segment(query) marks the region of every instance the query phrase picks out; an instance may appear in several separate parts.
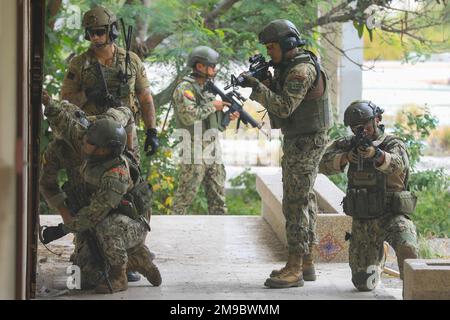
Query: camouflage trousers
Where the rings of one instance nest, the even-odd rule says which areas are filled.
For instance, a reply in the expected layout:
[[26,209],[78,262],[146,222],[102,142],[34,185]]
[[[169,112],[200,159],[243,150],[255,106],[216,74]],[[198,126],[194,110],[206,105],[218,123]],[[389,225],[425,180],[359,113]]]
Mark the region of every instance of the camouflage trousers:
[[[75,254],[73,263],[81,268],[81,285],[82,289],[87,289],[95,287],[102,279],[102,259],[104,258],[108,266],[125,265],[128,261],[128,251],[131,249],[144,242],[147,235],[147,229],[143,222],[134,220],[122,214],[115,213],[111,214],[96,226],[94,232],[87,231],[76,234]],[[96,256],[94,247],[96,242],[102,256]]]
[[[357,288],[366,287],[369,277],[376,282],[371,286],[375,286],[380,276],[384,262],[384,241],[388,242],[394,249],[398,257],[399,255],[399,250],[409,249],[408,251],[412,254],[411,258],[417,257],[418,247],[416,229],[414,223],[407,217],[403,215],[388,215],[375,219],[367,220],[353,219],[352,226],[352,235],[350,240],[349,257],[349,261],[352,272],[352,281]],[[398,261],[400,270],[404,261]]]
[[319,163],[324,153],[328,140],[326,132],[322,132],[314,134],[308,135],[303,135],[284,140],[283,145],[282,170],[283,192],[282,208],[286,221],[286,233],[289,253],[308,254],[312,246],[316,241],[315,231],[316,227],[317,211],[318,211],[316,198],[313,188],[314,183],[317,176]]
[[224,187],[226,175],[225,169],[223,164],[215,164],[181,164],[180,167],[178,188],[175,194],[174,201],[173,214],[178,214],[185,215],[188,209],[192,203],[198,191],[199,185],[203,185],[207,199],[209,215],[223,215],[227,213],[227,209],[225,203],[225,192]]

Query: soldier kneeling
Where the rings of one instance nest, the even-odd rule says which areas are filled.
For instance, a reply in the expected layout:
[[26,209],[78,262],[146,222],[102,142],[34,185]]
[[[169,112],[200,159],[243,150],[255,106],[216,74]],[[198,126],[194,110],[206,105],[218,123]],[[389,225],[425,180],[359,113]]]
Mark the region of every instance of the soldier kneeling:
[[344,124],[350,127],[354,135],[336,140],[327,150],[320,163],[320,172],[329,175],[343,172],[346,166],[350,165],[347,172],[348,180],[347,191],[343,201],[343,208],[345,213],[353,218],[352,225],[352,233],[350,239],[349,260],[352,273],[352,282],[359,291],[372,291],[378,283],[383,266],[384,250],[384,241],[388,242],[394,249],[396,253],[401,279],[403,279],[403,263],[405,259],[418,257],[416,229],[409,216],[413,213],[416,202],[416,196],[408,191],[409,162],[406,147],[400,138],[385,133],[381,123],[383,110],[370,101],[355,101],[346,110],[344,116]]
[[[151,254],[144,242],[150,228],[148,224],[151,195],[150,186],[140,176],[138,166],[124,153],[127,139],[125,129],[116,121],[109,119],[99,119],[87,127],[76,118],[75,113],[57,103],[47,102],[45,113],[52,127],[54,134],[67,142],[86,159],[80,170],[84,183],[83,188],[88,203],[67,203],[67,209],[70,214],[64,218],[65,223],[54,227],[49,227],[43,231],[43,242],[48,243],[70,232],[85,240],[77,249],[74,262],[81,270],[81,283],[82,289],[96,288],[96,293],[103,293],[123,291],[128,289],[127,271],[137,271],[144,275],[152,285],[159,286],[162,281],[158,268],[152,261]],[[67,123],[66,127],[60,123]]]

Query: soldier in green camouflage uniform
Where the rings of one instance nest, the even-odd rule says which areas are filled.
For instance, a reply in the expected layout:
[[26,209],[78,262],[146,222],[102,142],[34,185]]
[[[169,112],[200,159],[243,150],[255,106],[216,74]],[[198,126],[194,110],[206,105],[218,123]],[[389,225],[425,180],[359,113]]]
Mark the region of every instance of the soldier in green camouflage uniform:
[[[143,211],[137,212],[137,202],[124,203],[127,195],[143,185],[136,176],[135,163],[124,157],[123,153],[126,145],[126,132],[120,123],[105,117],[97,120],[88,126],[80,120],[79,109],[75,106],[66,102],[59,103],[51,101],[48,96],[44,94],[45,113],[57,138],[63,140],[75,153],[80,154],[86,159],[81,166],[80,172],[83,182],[83,189],[86,194],[93,195],[78,203],[74,216],[69,209],[75,207],[65,202],[58,206],[65,223],[45,229],[43,233],[44,244],[54,240],[69,232],[74,232],[81,239],[91,239],[78,244],[76,257],[74,263],[81,268],[82,288],[96,287],[96,292],[101,293],[109,292],[106,278],[101,276],[101,268],[91,242],[97,243],[100,252],[109,268],[109,278],[113,292],[127,290],[126,270],[141,272],[154,286],[160,286],[161,278],[159,271],[152,261],[149,250],[144,243],[148,230],[148,205],[140,207]],[[141,199],[148,204],[151,196],[147,191],[147,197]],[[134,207],[136,211],[129,211]]]
[[[174,201],[173,214],[186,214],[189,207],[193,201],[200,185],[203,185],[207,197],[209,214],[221,215],[226,214],[224,187],[225,179],[225,169],[222,163],[220,145],[218,139],[218,133],[224,129],[221,125],[223,115],[222,110],[228,103],[215,99],[215,95],[203,91],[204,83],[209,79],[214,77],[216,73],[215,66],[218,62],[219,54],[209,47],[200,46],[193,49],[188,59],[188,66],[194,70],[189,76],[184,77],[175,89],[173,95],[173,102],[177,129],[186,133],[186,141],[182,140],[189,149],[184,157],[180,166],[178,188],[175,194]],[[205,159],[203,150],[209,147],[209,139],[203,139],[206,132],[213,137],[212,143],[215,147],[213,158]],[[240,116],[238,112],[229,116],[232,121]],[[193,151],[199,146],[200,152]],[[195,128],[200,129],[194,134]]]
[[[77,152],[66,142],[62,139],[55,139],[50,142],[43,154],[40,181],[40,191],[50,207],[56,209],[61,215],[65,223],[68,219],[64,209],[67,196],[73,196],[83,192],[82,188],[83,180],[80,174],[80,168],[83,161],[81,154]],[[125,127],[126,131],[131,134],[134,125],[133,116],[130,109],[122,106],[115,109],[111,108],[106,111],[103,115],[86,117],[91,121],[101,118],[107,118],[115,120]],[[74,238],[75,248],[76,253],[86,240],[81,234]],[[67,180],[61,189],[58,183],[58,175],[62,170],[66,170]],[[128,281],[132,282],[141,280],[139,274],[132,272],[127,272]],[[81,112],[78,112],[80,121],[86,120]],[[72,262],[75,256],[75,254],[71,258]]]
[[[394,249],[396,253],[401,277],[403,280],[403,261],[408,258],[417,258],[417,239],[415,227],[409,216],[413,213],[416,201],[415,195],[406,190],[409,171],[409,163],[407,150],[402,140],[392,135],[384,134],[384,125],[380,125],[383,110],[370,101],[355,101],[346,110],[344,116],[344,125],[350,126],[355,136],[347,137],[336,140],[327,150],[321,161],[320,168],[321,172],[328,175],[343,172],[346,166],[349,165],[347,175],[349,179],[346,196],[343,202],[345,213],[353,217],[349,254],[349,260],[352,273],[352,282],[359,291],[368,291],[376,288],[383,266],[383,259],[384,253],[383,244],[386,240]],[[358,137],[364,137],[365,142]]]
[[[78,106],[89,115],[96,115],[104,113],[109,107],[126,106],[131,109],[136,119],[138,112],[140,112],[146,128],[145,150],[149,156],[155,153],[159,145],[156,128],[156,115],[148,80],[146,74],[145,68],[140,59],[135,53],[129,52],[130,63],[126,66],[126,50],[117,46],[114,41],[119,35],[116,16],[109,10],[101,6],[97,6],[85,13],[82,24],[85,29],[85,39],[91,42],[90,48],[85,52],[71,59],[68,69],[65,75],[61,91],[61,98],[66,100]],[[139,160],[139,146],[135,127],[128,138],[128,147],[134,154]],[[106,83],[107,91],[104,90],[104,83],[101,72]]]
[[316,197],[312,189],[317,175],[319,163],[327,143],[327,131],[332,121],[328,99],[326,77],[315,57],[311,52],[298,48],[305,44],[293,22],[286,20],[274,20],[267,25],[259,35],[260,42],[265,45],[274,65],[274,78],[261,82],[247,73],[240,74],[245,80],[244,86],[253,88],[250,98],[260,103],[267,109],[272,129],[280,128],[284,136],[282,165],[283,193],[282,207],[286,222],[286,231],[289,254],[287,265],[280,270],[274,270],[264,284],[272,288],[281,288],[303,286],[305,280],[314,281],[316,278],[312,255],[312,247],[315,242],[315,225],[317,213]]

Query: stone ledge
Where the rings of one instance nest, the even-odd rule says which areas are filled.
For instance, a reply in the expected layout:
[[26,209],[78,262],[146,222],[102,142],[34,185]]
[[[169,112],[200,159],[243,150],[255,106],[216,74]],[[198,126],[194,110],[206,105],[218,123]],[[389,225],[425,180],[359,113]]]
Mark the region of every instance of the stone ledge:
[[[342,213],[342,207],[340,206],[344,193],[331,182],[326,176],[319,174],[314,186],[314,190],[317,196],[318,204],[320,212],[317,218],[317,227],[316,231],[318,243],[314,250],[314,255],[317,262],[348,262],[348,253],[349,243],[344,240],[345,233],[351,231],[351,218]],[[277,174],[271,175],[257,175],[256,182],[256,188],[262,199],[262,216],[267,222],[282,243],[287,246],[285,227],[285,219],[282,212],[282,198],[283,194],[280,170]]]
[[430,259],[426,260],[422,259],[406,259],[404,266],[404,299],[407,300],[423,299],[446,300],[450,300],[450,259]]

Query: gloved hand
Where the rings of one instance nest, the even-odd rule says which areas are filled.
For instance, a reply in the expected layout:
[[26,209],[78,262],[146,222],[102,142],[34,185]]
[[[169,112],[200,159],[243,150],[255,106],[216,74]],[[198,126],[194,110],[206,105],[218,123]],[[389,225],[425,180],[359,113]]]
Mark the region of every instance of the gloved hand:
[[254,88],[260,83],[259,80],[252,76],[247,72],[244,72],[239,75],[245,80],[241,83],[242,88],[243,87],[249,87]]
[[346,155],[347,160],[351,163],[358,163],[358,156],[357,151],[356,153],[353,149],[349,151]]
[[[146,138],[145,142],[144,151],[146,152],[147,156],[151,156],[154,155],[159,147],[159,141],[157,135],[157,131],[155,128],[151,128],[146,130]],[[149,150],[149,147],[151,147],[151,150]]]
[[62,222],[57,226],[51,226],[44,229],[42,235],[43,244],[47,244],[68,234],[64,231]]
[[370,159],[374,157],[376,152],[376,148],[373,146],[366,147],[360,146],[357,148],[358,154],[360,154],[363,158],[368,159]]

